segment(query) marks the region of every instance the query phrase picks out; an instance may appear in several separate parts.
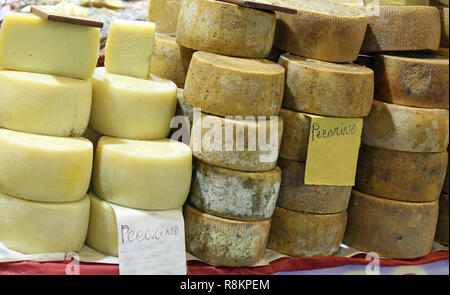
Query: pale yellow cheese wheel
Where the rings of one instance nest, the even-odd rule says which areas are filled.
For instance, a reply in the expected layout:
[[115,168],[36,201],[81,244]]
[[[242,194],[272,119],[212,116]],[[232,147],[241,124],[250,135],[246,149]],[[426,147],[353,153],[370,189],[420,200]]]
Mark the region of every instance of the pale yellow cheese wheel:
[[189,147],[182,143],[167,139],[148,141],[128,140],[104,136],[98,141],[94,162],[93,185],[96,195],[109,202],[131,208],[146,210],[167,210],[181,207],[187,199],[191,182],[192,166],[192,153]]
[[54,137],[17,132],[4,129],[0,129],[0,192],[13,196],[35,201],[56,202],[68,202],[78,200],[84,197],[88,189],[91,176],[93,155],[93,147],[91,142],[84,138],[72,138]]
[[156,28],[157,32],[176,35],[176,29],[178,20],[178,16],[182,1],[183,0],[149,0],[148,21],[156,23]]
[[311,122],[311,119],[303,113],[294,111],[287,109],[282,108],[280,112],[280,116],[283,121],[283,133],[279,156],[280,158],[290,160],[300,161],[305,162],[306,160],[309,138]]
[[88,228],[90,205],[88,196],[74,202],[58,203],[39,202],[31,201],[13,197],[0,193],[0,240],[7,248],[26,254],[51,253],[61,252],[66,253],[80,250],[84,244]]
[[82,135],[88,125],[91,109],[92,85],[90,81],[61,77],[52,75],[4,70],[0,70],[0,126],[6,128],[13,130],[31,133],[54,136],[78,136]]
[[176,33],[177,43],[184,47],[226,55],[244,57],[264,58],[268,56],[272,47],[275,30],[276,17],[274,13],[260,10],[241,7],[236,5],[219,1],[207,0],[189,0],[182,3],[179,14]]
[[102,134],[116,137],[134,139],[159,139],[166,138],[170,131],[170,122],[175,114],[177,98],[177,87],[173,82],[154,77],[146,80],[127,76],[106,73],[104,68],[97,68],[94,73],[91,79],[93,87],[92,106],[91,117],[89,126],[96,131]]

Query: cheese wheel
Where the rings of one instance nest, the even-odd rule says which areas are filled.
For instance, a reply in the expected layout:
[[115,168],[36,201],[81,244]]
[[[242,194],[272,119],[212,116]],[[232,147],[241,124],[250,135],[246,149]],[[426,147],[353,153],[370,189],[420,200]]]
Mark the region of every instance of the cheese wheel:
[[449,8],[447,7],[439,7],[440,14],[441,20],[441,39],[440,46],[448,48],[449,46]]
[[171,81],[160,79],[155,77],[147,80],[131,77],[107,73],[104,68],[97,68],[94,73],[91,79],[93,87],[92,108],[89,126],[99,133],[116,137],[134,139],[159,139],[166,138],[170,131],[170,122],[175,114],[177,89],[176,85]]
[[362,52],[398,51],[419,50],[438,50],[441,36],[441,27],[439,15],[439,10],[434,7],[424,6],[379,6],[379,15],[369,15],[367,31],[361,49]]
[[244,221],[253,221],[270,219],[275,207],[280,186],[281,176],[281,171],[278,166],[273,170],[265,172],[245,172],[222,168],[207,164],[200,161],[196,161],[195,166],[189,199],[190,204],[202,211],[209,214],[226,218]]
[[54,202],[67,202],[79,200],[84,197],[88,189],[92,170],[93,150],[92,143],[83,138],[72,138],[54,137],[17,132],[4,129],[0,129],[0,192],[16,197],[35,201]]
[[274,13],[260,10],[241,7],[233,4],[210,0],[189,0],[182,3],[179,14],[176,37],[179,44],[184,47],[226,55],[242,57],[264,58],[268,56],[272,47],[275,30],[276,18]]
[[206,113],[223,116],[265,116],[278,115],[283,98],[284,82],[285,71],[283,67],[275,63],[262,59],[250,59],[224,56],[206,52],[194,52],[187,76],[184,91],[185,101],[190,105],[199,108]]
[[362,146],[359,153],[357,173],[356,174],[356,189],[364,193],[379,197],[402,201],[413,202],[430,202],[435,201],[439,198],[444,181],[448,159],[447,151],[439,153],[415,153],[394,151],[366,146]]
[[321,0],[277,0],[276,4],[293,8],[298,10],[298,15],[282,13],[277,13],[277,24],[274,44],[281,49],[296,55],[321,60],[333,62],[351,62],[356,60],[362,44],[366,30],[367,22],[367,17],[361,9],[348,6],[348,5]]
[[428,109],[409,107],[386,103],[374,100],[371,112],[364,120],[362,138],[362,144],[387,149],[410,152],[442,152],[446,150],[449,142],[449,111],[440,109]]
[[109,204],[109,203],[97,197],[94,193],[90,192],[89,194],[90,202],[90,209],[89,224],[86,239],[86,244],[98,251],[113,256],[118,257],[118,236],[116,216],[113,208]]
[[449,59],[435,54],[408,53],[387,54],[377,55],[374,68],[375,74],[375,99],[382,101],[397,104],[416,107],[449,109]]
[[351,64],[338,64],[318,61],[306,58],[298,57],[289,54],[285,54],[280,57],[279,63],[286,69],[286,83],[283,102],[283,107],[303,112],[327,116],[342,117],[363,117],[368,115],[372,104],[374,88],[374,75],[371,69],[359,65]]
[[157,32],[176,35],[176,29],[178,20],[178,16],[182,1],[183,0],[149,0],[148,21],[156,23],[156,28]]
[[85,130],[88,124],[91,110],[92,86],[90,81],[61,77],[51,75],[14,71],[0,70],[0,126],[13,130],[45,135],[56,136],[80,136]]
[[428,6],[429,4],[429,0],[376,0],[379,2],[375,2],[375,0],[363,0],[365,5],[367,6],[372,3],[374,2],[377,4],[385,6]]
[[432,248],[438,216],[438,201],[423,203],[415,203],[395,201],[375,197],[353,190],[348,209],[348,218],[347,227],[344,238],[344,243],[352,247],[365,252],[377,252],[381,257],[403,259],[420,257],[429,254]]
[[267,247],[278,252],[291,256],[303,256],[307,257],[324,256],[331,256],[337,252],[344,235],[347,217],[346,211],[335,214],[315,214],[303,213],[284,209],[277,206],[271,220],[271,228],[268,240]]
[[281,138],[283,133],[283,120],[279,117],[273,117],[261,120],[256,119],[250,120],[237,120],[204,114],[202,113],[200,118],[194,118],[191,135],[191,147],[195,157],[209,164],[221,167],[243,171],[258,172],[271,170],[275,168],[281,142]]
[[311,122],[311,118],[302,113],[282,108],[280,111],[280,116],[283,121],[283,133],[279,156],[280,158],[290,160],[300,161],[305,162],[306,160],[309,138]]
[[184,88],[185,81],[190,62],[193,54],[193,50],[181,46],[176,43],[176,38],[172,36],[160,34],[155,34],[153,50],[150,65],[150,72],[156,76],[173,81],[179,88]]
[[315,185],[307,185],[304,183],[305,169],[305,163],[283,159],[279,158],[278,163],[282,172],[280,191],[277,202],[277,206],[290,210],[318,214],[330,214],[342,212],[347,209],[351,191],[351,186],[337,186]]
[[51,253],[61,252],[65,253],[77,251],[81,249],[85,241],[88,226],[90,206],[88,196],[74,202],[58,203],[37,202],[26,200],[5,195],[0,192],[0,240],[7,248],[26,254]]
[[437,242],[448,246],[449,244],[449,195],[444,193],[440,196],[439,203],[439,214],[437,226],[436,230],[435,241],[438,241]]
[[186,203],[184,211],[186,243],[186,250],[206,263],[221,266],[251,266],[259,262],[263,255],[266,247],[270,226],[270,220],[247,222],[226,219],[203,213]]
[[183,143],[167,139],[147,141],[128,140],[104,136],[98,142],[94,161],[93,184],[95,193],[104,200],[127,207],[145,210],[167,210],[181,207],[186,200],[189,192],[192,170],[192,153],[189,147]]

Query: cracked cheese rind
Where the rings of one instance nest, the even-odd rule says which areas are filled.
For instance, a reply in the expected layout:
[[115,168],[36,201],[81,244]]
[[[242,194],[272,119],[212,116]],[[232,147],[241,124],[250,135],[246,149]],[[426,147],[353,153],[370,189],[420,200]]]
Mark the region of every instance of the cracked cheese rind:
[[177,26],[179,11],[181,6],[182,0],[150,0],[149,2],[148,21],[156,23],[156,31],[160,33],[169,34],[175,35]]
[[204,51],[225,55],[255,58],[264,58],[268,56],[272,48],[275,29],[276,17],[274,13],[253,9],[241,7],[234,4],[226,3],[220,1],[204,0],[191,0],[183,2],[180,9],[176,33],[177,43],[184,47]]
[[366,146],[362,146],[359,153],[357,173],[356,174],[356,184],[355,188],[359,191],[374,196],[401,201],[412,202],[430,202],[438,200],[443,186],[448,159],[447,151],[436,153],[415,153],[395,151]]
[[207,52],[194,52],[187,76],[184,90],[185,102],[194,107],[201,108],[202,112],[222,116],[273,116],[278,115],[283,98],[285,71],[283,67],[275,63],[262,59],[250,59],[224,56]]
[[411,53],[396,53],[391,54],[384,54],[376,56],[374,69],[375,75],[375,99],[382,101],[397,104],[415,107],[432,108],[449,109],[449,59],[435,54]]
[[81,136],[84,132],[88,124],[91,110],[92,86],[91,81],[61,77],[52,75],[24,72],[4,70],[0,70],[0,126],[13,130],[43,135],[68,137],[69,136]]
[[181,207],[187,198],[189,192],[192,170],[192,153],[189,147],[182,143],[167,139],[147,141],[129,140],[103,136],[98,142],[94,162],[93,185],[96,195],[109,202],[126,207],[144,210],[167,210]]
[[288,54],[285,54],[280,57],[279,63],[286,69],[286,84],[283,102],[283,107],[298,111],[303,112],[327,116],[342,117],[363,117],[368,115],[372,104],[374,88],[374,74],[372,70],[363,66],[352,64],[339,64],[324,62],[306,58],[299,57]]
[[32,14],[18,13],[14,13],[6,16],[2,24],[2,28],[0,36],[0,68],[22,71],[56,75],[73,78],[83,79],[87,79],[92,75],[97,63],[100,40],[100,31],[98,28],[76,25],[53,21],[46,21]]
[[26,254],[51,253],[63,252],[64,253],[79,251],[84,244],[88,227],[90,204],[87,196],[78,201],[62,203],[36,202],[13,197],[0,193],[0,241],[10,249]]
[[177,99],[177,87],[173,82],[155,77],[146,80],[132,77],[107,73],[104,68],[97,68],[94,73],[91,79],[93,87],[92,105],[91,116],[89,126],[99,133],[116,137],[132,139],[159,139],[166,138],[170,131],[170,122],[175,114]]
[[352,247],[365,252],[376,252],[382,257],[404,259],[421,257],[429,254],[432,248],[438,216],[438,201],[423,203],[415,203],[396,201],[375,197],[353,190],[348,210],[348,218],[347,227],[344,238],[344,243]]
[[209,264],[221,266],[251,266],[259,262],[263,255],[266,247],[270,226],[270,220],[258,221],[237,221],[214,216],[200,211],[194,208],[190,205],[186,204],[184,210],[186,245],[186,250],[204,262]]
[[332,214],[342,212],[347,209],[351,191],[351,186],[337,186],[315,185],[307,185],[304,183],[305,169],[305,163],[279,158],[278,163],[282,172],[280,191],[277,202],[277,206],[290,210],[316,214]]
[[0,129],[0,192],[16,197],[35,201],[56,202],[67,202],[79,200],[84,197],[88,189],[91,176],[93,155],[93,147],[91,142],[84,138],[74,138],[54,137],[17,132],[4,129]]
[[438,220],[435,237],[435,241],[444,245],[449,245],[449,195],[445,193],[442,193],[439,200],[439,215]]
[[438,8],[427,6],[379,6],[380,15],[369,16],[367,31],[360,51],[365,52],[396,51],[423,50],[438,50],[441,36],[441,26]]
[[302,113],[282,108],[280,111],[280,116],[283,120],[283,133],[279,156],[281,158],[285,159],[305,162],[306,160],[309,137],[311,122],[311,118]]
[[277,206],[271,220],[271,229],[267,245],[268,248],[290,256],[314,257],[319,256],[330,256],[336,253],[342,240],[346,226],[347,214],[345,211],[337,214],[312,214],[293,211],[281,208]]
[[281,176],[281,171],[278,166],[273,170],[265,172],[245,172],[222,168],[207,164],[196,160],[190,194],[188,200],[193,206],[206,213],[226,218],[243,221],[254,221],[270,219],[276,203],[280,186]]
[[361,9],[349,6],[344,4],[321,0],[277,0],[276,4],[296,9],[300,12],[296,15],[283,13],[277,13],[277,24],[274,44],[281,49],[296,55],[321,60],[333,62],[351,62],[357,59],[365,35],[368,19],[366,15]]
[[421,152],[423,153],[442,152],[446,150],[449,142],[449,114],[448,110],[438,109],[429,109],[409,107],[386,103],[374,100],[371,112],[364,120],[364,124],[362,136],[362,144],[386,149],[409,152]]

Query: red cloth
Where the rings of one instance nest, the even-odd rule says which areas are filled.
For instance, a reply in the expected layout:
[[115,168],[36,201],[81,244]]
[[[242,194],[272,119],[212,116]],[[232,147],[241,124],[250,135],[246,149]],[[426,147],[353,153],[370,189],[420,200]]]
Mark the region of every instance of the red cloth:
[[[208,265],[198,261],[188,261],[188,275],[267,275],[282,271],[293,271],[310,270],[342,266],[350,264],[367,264],[371,261],[365,259],[365,255],[363,254],[350,258],[333,256],[327,257],[314,257],[282,258],[272,262],[269,266],[251,267],[217,267]],[[65,275],[67,266],[70,261],[58,262],[28,262],[0,263],[0,275]],[[444,251],[438,251],[417,259],[398,260],[392,259],[380,259],[380,266],[395,266],[418,265],[430,263],[445,259],[449,259],[449,250]],[[118,265],[90,263],[80,263],[80,275],[119,275]]]

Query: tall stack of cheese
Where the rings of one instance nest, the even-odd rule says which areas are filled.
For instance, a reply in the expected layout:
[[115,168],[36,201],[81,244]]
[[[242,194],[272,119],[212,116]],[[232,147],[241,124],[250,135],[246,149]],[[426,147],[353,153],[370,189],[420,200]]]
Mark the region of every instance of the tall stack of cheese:
[[276,165],[283,124],[278,115],[282,102],[285,72],[283,67],[266,59],[272,47],[276,19],[274,13],[246,8],[224,2],[207,0],[183,1],[180,10],[175,40],[182,47],[197,50],[192,56],[184,87],[183,101],[187,107],[202,110],[194,119],[191,135],[191,146],[196,159],[191,190],[185,209],[186,250],[209,264],[229,266],[249,266],[258,262],[264,254],[270,227],[270,219],[274,209],[280,185],[281,171]]
[[110,255],[118,256],[118,237],[116,216],[110,203],[121,206],[142,210],[167,210],[181,208],[187,197],[191,181],[192,165],[192,153],[190,148],[182,143],[167,139],[170,129],[170,122],[175,113],[177,98],[177,87],[173,82],[149,75],[150,63],[152,53],[155,24],[149,22],[116,20],[111,24],[106,45],[105,68],[97,68],[91,79],[93,87],[92,106],[90,129],[105,135],[98,140],[94,161],[93,180],[93,190],[90,194],[91,200],[91,209],[87,239],[87,244],[95,249]]
[[[449,63],[447,58],[431,53],[416,53],[417,50],[438,50],[441,36],[441,27],[438,9],[428,6],[380,6],[380,16],[370,17],[368,29],[362,49],[365,52],[376,53],[374,66],[375,78],[375,99],[369,116],[365,119],[356,179],[355,191],[353,190],[348,212],[349,216],[344,242],[352,247],[369,252],[376,252],[381,256],[395,258],[413,258],[428,254],[432,248],[438,216],[439,199],[443,184],[448,161],[447,149],[449,138],[449,88]],[[385,4],[395,4],[399,1],[384,1]],[[401,1],[403,5],[408,5],[413,1]],[[388,53],[377,53],[380,51],[392,51]]]
[[89,199],[86,195],[91,177],[93,152],[92,142],[80,137],[88,125],[91,106],[92,86],[89,80],[97,63],[100,33],[99,29],[90,27],[44,20],[31,14],[10,14],[4,18],[0,38],[0,130],[0,241],[9,248],[24,253],[70,252],[79,250],[85,242],[88,225],[90,205]]
[[332,117],[353,118],[368,116],[372,104],[374,82],[372,69],[350,63],[357,58],[364,36],[367,24],[367,17],[360,9],[328,1],[309,1],[283,0],[275,3],[299,10],[299,15],[277,14],[277,21],[276,45],[281,49],[290,53],[281,55],[279,62],[286,70],[286,79],[283,103],[281,113],[284,123],[283,138],[278,163],[282,170],[282,179],[279,198],[272,220],[272,225],[267,248],[292,256],[328,256],[337,252],[344,234],[347,218],[346,212],[351,191],[351,186],[308,185],[304,183],[305,166],[310,130],[310,114]]

